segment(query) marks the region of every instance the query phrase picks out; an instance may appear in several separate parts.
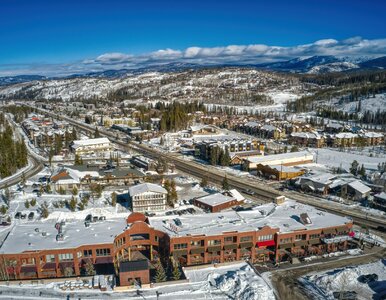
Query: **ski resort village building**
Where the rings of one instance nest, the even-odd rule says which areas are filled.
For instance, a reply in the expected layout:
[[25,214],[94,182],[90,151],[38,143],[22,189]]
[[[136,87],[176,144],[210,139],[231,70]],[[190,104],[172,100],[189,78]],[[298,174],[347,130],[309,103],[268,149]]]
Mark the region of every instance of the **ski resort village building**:
[[136,185],[130,187],[128,192],[131,205],[133,212],[140,212],[144,213],[145,212],[162,211],[166,209],[166,205],[167,193],[166,189],[161,186],[155,184],[149,183],[145,183]]
[[[81,276],[90,263],[94,265],[97,274],[116,274],[122,286],[131,285],[133,278],[140,277],[142,284],[149,280],[148,262],[153,262],[161,258],[169,258],[183,266],[242,260],[249,260],[254,263],[271,261],[277,263],[307,256],[344,250],[354,246],[352,240],[352,219],[320,211],[312,207],[287,200],[280,204],[271,203],[260,206],[253,210],[240,212],[230,211],[189,216],[165,216],[147,217],[140,213],[133,212],[126,218],[90,218],[92,222],[74,219],[63,221],[48,220],[44,222],[30,222],[15,225],[6,238],[0,249],[1,268],[11,280]],[[132,195],[141,197],[148,192],[153,192],[152,188],[138,187],[139,191],[134,191]],[[158,188],[155,194],[164,194]]]
[[111,144],[108,138],[94,138],[96,139],[77,140],[73,141],[71,145],[71,149],[74,153],[78,155],[82,155],[99,154],[111,151],[113,149]]
[[313,154],[307,151],[302,151],[300,152],[295,152],[262,156],[258,157],[250,157],[243,160],[243,167],[245,170],[257,172],[257,173],[270,178],[280,180],[285,179],[289,179],[297,177],[305,173],[305,169],[300,167],[294,167],[296,166],[305,164],[312,163],[314,159]]

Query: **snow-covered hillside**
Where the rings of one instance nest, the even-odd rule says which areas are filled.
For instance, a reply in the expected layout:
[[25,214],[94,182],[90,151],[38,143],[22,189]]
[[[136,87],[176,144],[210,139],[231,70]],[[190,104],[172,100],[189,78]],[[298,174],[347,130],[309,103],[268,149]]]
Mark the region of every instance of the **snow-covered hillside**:
[[312,67],[307,73],[312,74],[320,74],[332,72],[340,72],[359,68],[359,66],[353,63],[349,62],[333,62],[335,63],[330,63],[316,66]]
[[[64,100],[117,98],[122,99],[177,100],[203,100],[209,103],[221,103],[256,104],[272,104],[276,99],[280,102],[293,99],[309,91],[300,82],[297,78],[290,75],[286,75],[252,69],[234,68],[220,68],[216,69],[191,70],[182,72],[166,73],[155,72],[138,75],[130,75],[126,77],[110,79],[106,78],[83,78],[40,80],[8,86],[0,89],[0,98],[6,99],[15,98],[40,99],[60,99]],[[261,95],[266,96],[261,99]]]
[[382,111],[386,111],[386,92],[381,94],[369,95],[369,97],[364,97],[357,100],[359,101],[354,101],[350,100],[348,96],[338,98],[334,98],[328,101],[324,101],[319,103],[322,105],[333,107],[338,110],[343,111],[349,113],[354,113],[358,112],[358,107],[362,113],[366,111],[377,112],[378,110]]

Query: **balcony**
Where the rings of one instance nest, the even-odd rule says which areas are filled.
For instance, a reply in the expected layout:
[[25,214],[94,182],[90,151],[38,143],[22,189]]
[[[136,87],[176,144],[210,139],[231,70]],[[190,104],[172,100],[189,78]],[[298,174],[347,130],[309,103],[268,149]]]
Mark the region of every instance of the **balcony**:
[[323,243],[327,244],[340,243],[346,241],[353,240],[351,239],[353,238],[348,235],[343,235],[341,236],[335,236],[327,238],[323,238],[321,239]]

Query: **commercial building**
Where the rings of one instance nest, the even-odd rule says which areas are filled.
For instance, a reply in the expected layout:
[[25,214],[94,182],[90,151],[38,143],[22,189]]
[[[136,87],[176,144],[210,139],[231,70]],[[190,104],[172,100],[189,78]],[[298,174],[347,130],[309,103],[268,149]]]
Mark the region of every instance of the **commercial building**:
[[258,170],[263,166],[293,166],[310,163],[314,160],[313,154],[307,151],[299,151],[301,152],[296,152],[277,154],[269,155],[254,157],[250,157],[244,160],[243,165],[244,169],[250,171],[254,170]]
[[245,199],[237,190],[233,189],[223,193],[217,193],[202,197],[198,198],[194,200],[194,205],[208,211],[212,212],[217,212],[239,205],[243,203]]
[[97,274],[122,273],[120,285],[130,285],[135,280],[139,279],[146,284],[145,263],[135,263],[135,266],[128,262],[144,260],[155,262],[160,257],[169,258],[183,266],[249,259],[253,263],[270,261],[278,263],[298,258],[344,250],[352,245],[352,219],[335,215],[292,201],[286,201],[280,205],[271,203],[260,206],[253,210],[238,212],[231,211],[208,214],[173,216],[161,216],[148,218],[139,213],[132,213],[126,218],[116,218],[95,222],[85,226],[82,220],[72,220],[68,222],[57,222],[53,220],[29,222],[15,225],[0,247],[0,270],[11,280],[76,276],[85,275],[85,264],[90,261],[94,266]]
[[136,185],[130,187],[128,192],[131,203],[132,211],[135,212],[147,212],[162,211],[166,209],[166,205],[167,193],[166,189],[161,186],[155,184],[149,183],[144,183]]
[[94,138],[96,139],[77,140],[73,141],[70,146],[72,151],[76,154],[79,155],[83,155],[98,154],[108,152],[112,150],[113,148],[108,138]]

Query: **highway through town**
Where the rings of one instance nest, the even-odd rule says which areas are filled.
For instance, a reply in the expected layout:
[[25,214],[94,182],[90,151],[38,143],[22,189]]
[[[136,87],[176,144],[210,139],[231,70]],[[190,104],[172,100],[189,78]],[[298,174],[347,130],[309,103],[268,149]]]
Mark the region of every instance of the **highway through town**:
[[[135,151],[149,157],[157,159],[161,157],[167,161],[173,163],[177,169],[187,174],[200,178],[206,176],[209,182],[217,184],[221,184],[225,176],[227,177],[229,186],[244,191],[249,190],[254,192],[254,199],[260,201],[271,202],[277,197],[283,195],[300,203],[311,205],[325,211],[352,218],[355,223],[359,225],[364,225],[376,229],[380,226],[386,227],[386,219],[382,217],[375,217],[367,214],[361,211],[354,211],[351,209],[346,209],[337,206],[332,203],[325,203],[319,198],[292,191],[290,192],[280,192],[272,188],[266,184],[259,183],[258,181],[245,178],[240,178],[233,175],[221,171],[216,168],[209,167],[194,161],[183,159],[182,154],[172,153],[166,153],[137,142],[125,142],[117,138],[116,134],[102,128],[98,128],[101,136],[107,137],[114,143],[126,149]],[[95,133],[95,126],[80,122],[69,117],[38,108],[35,109],[52,117],[64,120],[77,127],[85,131]],[[24,102],[20,104],[26,105]]]

